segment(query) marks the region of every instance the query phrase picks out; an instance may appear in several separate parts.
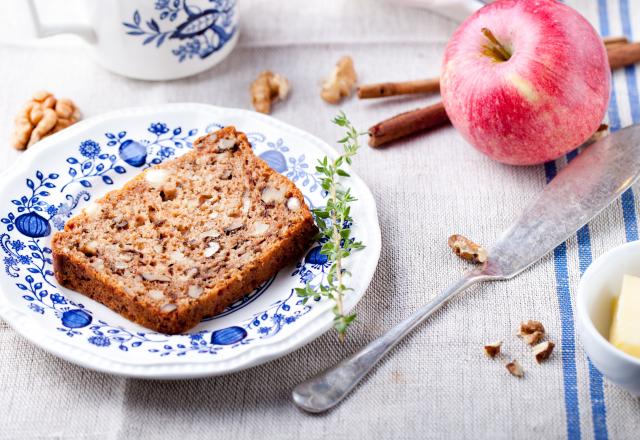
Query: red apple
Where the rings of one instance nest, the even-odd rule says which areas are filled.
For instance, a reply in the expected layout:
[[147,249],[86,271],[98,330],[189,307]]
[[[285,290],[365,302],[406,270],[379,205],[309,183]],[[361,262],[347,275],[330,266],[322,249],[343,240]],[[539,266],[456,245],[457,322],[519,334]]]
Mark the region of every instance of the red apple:
[[532,165],[555,159],[579,146],[596,131],[606,112],[610,91],[610,71],[605,47],[597,32],[578,12],[555,0],[499,0],[482,8],[464,22],[456,31],[446,48],[441,79],[441,91],[446,111],[456,129],[477,149],[498,161],[516,165]]

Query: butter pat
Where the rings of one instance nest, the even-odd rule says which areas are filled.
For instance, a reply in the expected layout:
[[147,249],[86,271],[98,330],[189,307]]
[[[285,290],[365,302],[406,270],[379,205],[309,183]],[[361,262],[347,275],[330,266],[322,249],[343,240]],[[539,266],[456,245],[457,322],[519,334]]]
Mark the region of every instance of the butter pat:
[[625,275],[623,280],[622,291],[618,299],[614,304],[613,320],[611,326],[609,339],[612,344],[621,350],[633,356],[640,358],[640,278],[628,275]]

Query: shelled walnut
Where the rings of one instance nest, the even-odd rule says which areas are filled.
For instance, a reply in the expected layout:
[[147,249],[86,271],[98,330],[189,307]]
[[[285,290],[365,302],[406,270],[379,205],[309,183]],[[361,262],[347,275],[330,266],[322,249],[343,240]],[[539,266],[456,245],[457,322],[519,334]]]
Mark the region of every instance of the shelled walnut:
[[12,138],[12,143],[17,150],[24,150],[47,136],[57,132],[77,122],[80,118],[80,112],[71,99],[56,99],[54,95],[46,91],[39,91],[34,94],[31,99],[18,114],[15,119],[15,129]]
[[343,56],[337,63],[330,77],[323,83],[321,94],[321,98],[325,101],[332,104],[337,104],[344,98],[350,96],[353,88],[357,81],[357,75],[355,71],[352,58],[348,56]]
[[277,100],[285,100],[288,95],[290,88],[289,82],[284,76],[268,71],[263,71],[251,85],[250,90],[252,99],[252,103],[255,110],[262,113],[269,114],[271,110],[271,104]]

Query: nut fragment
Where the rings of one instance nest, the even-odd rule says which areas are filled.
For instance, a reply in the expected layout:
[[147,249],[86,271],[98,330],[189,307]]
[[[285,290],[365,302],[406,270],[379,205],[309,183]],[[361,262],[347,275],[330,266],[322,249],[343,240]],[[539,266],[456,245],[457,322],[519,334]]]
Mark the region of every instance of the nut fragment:
[[261,194],[261,200],[266,204],[272,204],[278,202],[282,202],[284,199],[284,190],[282,189],[274,188],[270,186],[266,186],[268,187],[264,188]]
[[200,239],[205,240],[209,238],[216,238],[220,236],[220,234],[217,230],[213,229],[211,229],[201,233],[199,236]]
[[195,267],[193,267],[186,271],[185,276],[189,278],[192,278],[199,274],[199,269]]
[[118,229],[123,229],[127,227],[128,225],[128,220],[123,217],[116,217],[113,222],[113,226]]
[[458,234],[454,234],[448,238],[448,244],[455,254],[461,258],[476,264],[487,262],[487,253],[485,249],[464,236]]
[[93,240],[83,244],[80,248],[80,251],[89,257],[97,255],[98,247],[98,242]]
[[531,320],[521,322],[519,330],[518,335],[524,339],[527,344],[532,345],[538,344],[544,337],[545,333],[545,329],[542,323],[538,321]]
[[163,291],[159,290],[152,289],[152,290],[147,291],[147,296],[154,300],[159,300],[164,299],[164,295]]
[[173,262],[178,263],[183,263],[189,261],[189,259],[185,256],[183,252],[177,250],[170,253],[169,257]]
[[245,225],[244,224],[241,219],[234,219],[230,224],[222,230],[226,233],[232,232],[241,228]]
[[242,204],[242,213],[246,215],[247,214],[249,213],[251,206],[251,200],[248,192],[243,193]]
[[549,358],[555,346],[554,342],[546,341],[541,343],[534,346],[533,351],[536,361],[539,363]]
[[174,200],[177,195],[177,187],[175,183],[171,182],[168,182],[161,186],[160,193],[161,199],[164,201],[169,201]]
[[77,122],[80,118],[80,113],[72,101],[68,99],[56,100],[55,96],[46,91],[41,91],[34,94],[31,99],[22,109],[15,118],[15,128],[12,138],[12,142],[15,148],[23,150],[47,136],[63,129]]
[[517,360],[513,359],[510,363],[506,364],[506,368],[509,372],[511,374],[514,376],[519,377],[523,377],[524,375],[524,371],[522,367]]
[[330,78],[325,81],[322,87],[321,98],[327,102],[333,104],[338,104],[343,98],[351,95],[351,92],[357,80],[357,76],[354,68],[353,61],[350,56],[344,56],[338,61],[334,70]]
[[217,151],[220,152],[231,150],[232,150],[237,146],[236,141],[238,141],[234,138],[222,138],[217,141]]
[[93,218],[97,217],[101,214],[102,210],[102,209],[99,203],[95,202],[90,202],[84,209],[85,214],[90,217]]
[[264,234],[268,231],[269,227],[269,225],[265,223],[261,222],[255,222],[253,226],[251,233],[252,236],[259,236]]
[[212,256],[220,249],[220,245],[216,242],[212,241],[205,250],[204,252],[204,256],[208,258]]
[[495,358],[496,356],[500,354],[501,347],[502,343],[502,341],[497,341],[490,344],[484,346],[484,351],[487,356],[491,358]]
[[161,312],[166,313],[170,313],[176,310],[177,308],[178,307],[174,304],[169,304],[171,303],[167,304],[166,304],[161,307]]
[[301,205],[300,201],[295,197],[290,197],[287,201],[287,208],[291,211],[296,211],[300,209]]
[[169,171],[162,169],[153,169],[153,168],[146,171],[144,175],[146,180],[152,187],[156,188],[160,188],[166,181],[169,176]]
[[232,170],[230,169],[225,169],[221,171],[220,175],[220,179],[223,180],[228,180],[232,178]]
[[195,285],[191,285],[188,289],[188,295],[192,298],[196,299],[200,297],[203,292],[203,289],[199,286]]
[[145,272],[141,274],[142,278],[147,281],[169,282],[172,280],[167,276],[160,274]]
[[271,105],[275,100],[285,100],[291,88],[287,79],[279,74],[275,74],[270,71],[263,71],[251,85],[250,91],[252,98],[252,103],[255,110],[262,113],[269,114],[271,110]]
[[104,262],[102,259],[98,258],[92,263],[91,262],[92,267],[98,271],[100,272],[104,271]]

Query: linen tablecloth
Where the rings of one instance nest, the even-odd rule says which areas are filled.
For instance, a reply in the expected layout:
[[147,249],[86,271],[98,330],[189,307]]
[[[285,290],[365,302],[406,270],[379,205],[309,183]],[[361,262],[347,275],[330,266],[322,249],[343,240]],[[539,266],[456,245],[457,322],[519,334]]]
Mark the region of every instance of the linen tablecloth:
[[[477,153],[450,127],[399,143],[386,150],[361,149],[353,167],[371,188],[377,203],[383,242],[381,259],[372,283],[357,309],[359,320],[342,346],[332,331],[284,358],[233,375],[197,380],[163,382],[123,379],[73,366],[31,345],[0,320],[0,439],[45,438],[111,439],[148,438],[295,439],[334,438],[470,439],[501,438],[640,439],[640,401],[601,377],[587,359],[575,330],[574,311],[576,289],[581,273],[592,260],[615,245],[638,238],[638,187],[634,188],[552,254],[512,281],[478,286],[451,303],[397,347],[346,401],[328,414],[313,416],[298,411],[290,400],[291,387],[354,352],[430,299],[468,267],[447,248],[446,238],[460,232],[489,245],[566,162],[564,158],[544,166],[521,168],[500,165]],[[217,67],[195,77],[179,81],[150,83],[125,79],[98,68],[73,39],[58,38],[44,42],[29,41],[25,6],[22,1],[4,0],[0,14],[0,171],[20,156],[8,145],[14,114],[34,91],[43,88],[74,99],[87,117],[123,107],[170,102],[199,102],[249,109],[248,85],[260,70],[272,69],[290,78],[293,91],[287,102],[276,105],[273,116],[332,142],[341,134],[329,121],[338,109],[319,100],[319,84],[342,54],[352,55],[361,82],[436,77],[445,44],[457,24],[428,11],[401,8],[376,0],[241,0],[241,41],[231,56]],[[640,40],[640,4],[634,0],[571,0],[566,3],[580,10],[602,35],[621,35]],[[613,130],[640,120],[639,85],[635,66],[616,72],[608,122]],[[438,97],[411,97],[365,102],[350,98],[341,107],[357,126],[364,129],[385,117],[435,101]],[[535,367],[528,348],[513,335],[521,319],[542,320],[558,349],[547,363]],[[508,352],[522,361],[527,374],[522,381],[508,375],[501,364],[485,359],[482,344],[504,338]]]

